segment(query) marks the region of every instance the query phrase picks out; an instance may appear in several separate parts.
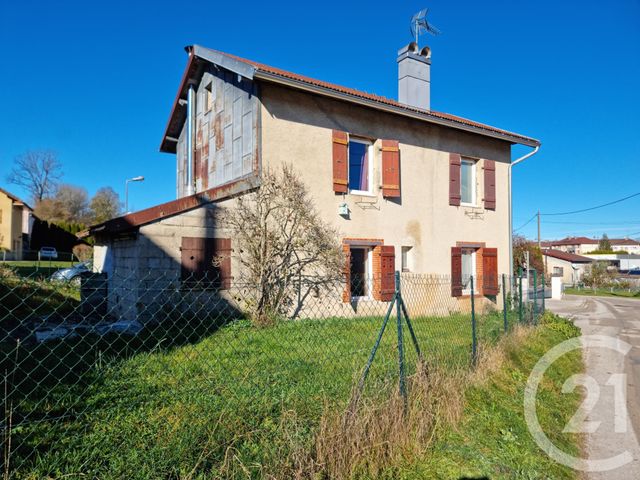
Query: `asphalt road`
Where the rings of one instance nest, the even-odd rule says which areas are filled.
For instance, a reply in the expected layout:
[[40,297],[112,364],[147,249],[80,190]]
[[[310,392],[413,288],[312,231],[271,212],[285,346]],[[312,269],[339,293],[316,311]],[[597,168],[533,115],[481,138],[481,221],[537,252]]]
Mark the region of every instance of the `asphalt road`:
[[[581,328],[583,335],[606,335],[628,343],[632,347],[625,356],[613,350],[600,347],[585,347],[583,351],[587,375],[595,379],[597,385],[585,390],[585,401],[580,410],[586,414],[584,422],[592,422],[591,431],[586,434],[586,456],[591,460],[610,458],[627,451],[633,460],[620,467],[605,471],[585,473],[587,479],[604,479],[623,480],[640,479],[640,448],[636,433],[640,434],[640,300],[608,297],[567,296],[563,300],[547,301],[547,308],[554,312],[574,319],[575,324]],[[587,405],[590,400],[594,401],[592,406]],[[619,382],[616,388],[616,375]]]

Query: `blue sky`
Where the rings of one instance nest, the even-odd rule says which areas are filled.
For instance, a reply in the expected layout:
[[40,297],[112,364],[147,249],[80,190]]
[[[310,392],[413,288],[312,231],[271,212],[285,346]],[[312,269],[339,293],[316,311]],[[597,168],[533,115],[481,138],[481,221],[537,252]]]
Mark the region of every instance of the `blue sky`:
[[[432,81],[432,108],[539,138],[544,143],[539,154],[514,168],[514,228],[524,224],[538,209],[547,213],[581,209],[640,191],[640,0],[608,2],[583,1],[487,2],[428,0],[413,2],[323,2],[321,7],[310,7],[308,2],[124,2],[34,2],[0,2],[0,112],[0,186],[25,195],[4,180],[15,156],[29,149],[55,149],[64,165],[65,181],[86,186],[90,193],[107,184],[123,194],[125,178],[144,174],[146,181],[130,187],[130,204],[135,210],[175,198],[175,163],[173,155],[159,153],[158,147],[186,60],[184,45],[197,43],[307,75],[395,98],[397,93],[396,51],[410,40],[408,25],[410,16],[425,5],[430,8],[430,19],[444,34],[428,40],[433,52]],[[633,233],[640,238],[640,196],[626,202],[584,214],[543,218],[543,239],[575,234],[620,236]],[[535,236],[535,220],[518,232]]]

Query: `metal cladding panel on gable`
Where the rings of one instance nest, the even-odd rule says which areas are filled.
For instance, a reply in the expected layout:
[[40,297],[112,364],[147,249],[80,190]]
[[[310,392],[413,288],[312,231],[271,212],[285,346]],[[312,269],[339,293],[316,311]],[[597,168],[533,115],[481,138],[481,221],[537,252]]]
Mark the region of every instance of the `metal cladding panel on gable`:
[[[200,159],[200,168],[194,170],[194,177],[198,190],[215,187],[231,182],[248,175],[255,174],[256,167],[252,160],[257,157],[257,125],[259,105],[254,82],[231,72],[211,67],[203,76],[197,88],[196,125],[196,136],[199,140],[195,148],[195,153]],[[187,146],[184,142],[185,125],[178,144],[177,155],[178,196],[184,196],[186,192],[186,160]],[[207,88],[211,93],[211,102],[207,101]],[[207,102],[212,106],[207,109]]]

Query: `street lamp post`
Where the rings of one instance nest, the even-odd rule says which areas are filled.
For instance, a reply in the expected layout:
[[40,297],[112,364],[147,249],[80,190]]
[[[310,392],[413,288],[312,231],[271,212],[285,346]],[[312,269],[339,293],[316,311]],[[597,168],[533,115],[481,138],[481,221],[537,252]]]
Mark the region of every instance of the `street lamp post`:
[[130,213],[128,207],[128,186],[129,182],[137,182],[144,181],[144,177],[142,176],[137,176],[130,179],[127,179],[125,183],[125,214],[126,214]]

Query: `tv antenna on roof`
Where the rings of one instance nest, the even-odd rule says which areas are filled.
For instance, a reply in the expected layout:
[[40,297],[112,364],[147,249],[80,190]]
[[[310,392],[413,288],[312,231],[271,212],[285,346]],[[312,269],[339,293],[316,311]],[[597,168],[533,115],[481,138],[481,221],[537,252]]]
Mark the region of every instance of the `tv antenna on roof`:
[[428,8],[425,8],[414,14],[411,20],[410,30],[412,35],[415,39],[416,46],[418,45],[419,35],[423,34],[430,33],[435,36],[440,34],[442,32],[427,21],[426,17],[428,12]]

